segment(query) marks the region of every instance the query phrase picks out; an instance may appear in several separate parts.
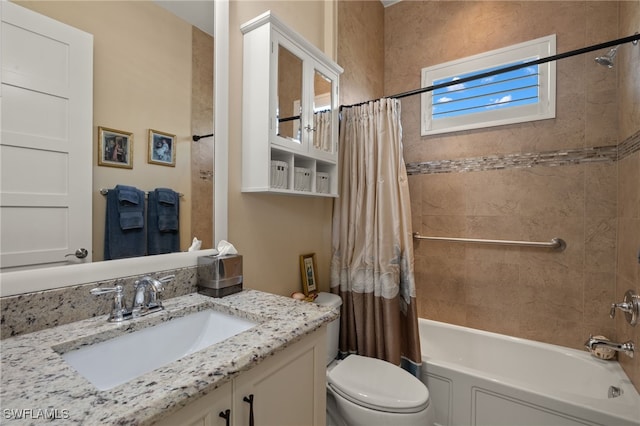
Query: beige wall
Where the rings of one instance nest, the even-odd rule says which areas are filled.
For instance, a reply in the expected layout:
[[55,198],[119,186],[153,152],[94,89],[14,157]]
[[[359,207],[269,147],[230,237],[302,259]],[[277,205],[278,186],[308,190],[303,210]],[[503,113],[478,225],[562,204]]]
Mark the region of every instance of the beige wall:
[[[619,173],[618,190],[619,198],[617,214],[619,230],[618,237],[616,302],[622,301],[625,292],[629,289],[633,289],[640,295],[640,222],[640,152],[639,151],[619,161]],[[619,76],[618,90],[619,96],[619,140],[623,141],[634,135],[638,136],[640,125],[640,81],[637,76],[640,68],[640,45],[634,46],[628,44],[618,50],[620,55],[616,58]],[[620,37],[631,35],[638,31],[638,24],[640,20],[640,1],[621,1],[619,12]],[[619,341],[633,340],[640,351],[640,326],[631,327],[624,320],[622,315],[616,315],[616,334]],[[633,358],[621,357],[620,362],[636,386],[640,391],[640,355]]]
[[[191,206],[190,154],[191,134],[191,25],[150,2],[96,1],[31,1],[16,3],[92,34],[94,38],[94,140],[86,142],[93,144],[93,260],[103,260],[105,197],[98,192],[102,188],[112,188],[118,184],[132,185],[146,191],[159,187],[168,187],[183,194],[180,214],[181,248],[186,250],[192,239],[190,226]],[[133,169],[121,169],[97,165],[98,152],[97,143],[98,126],[134,133]],[[148,164],[148,129],[175,134],[177,139],[176,168]]]
[[[614,322],[608,318],[609,306],[615,297],[616,253],[616,162],[604,163],[471,172],[415,175],[410,177],[414,229],[424,235],[544,241],[561,236],[569,245],[563,253],[532,249],[422,242],[416,244],[416,268],[420,316],[580,349],[590,333],[616,337]],[[432,2],[401,2],[385,10],[385,95],[419,88],[421,68],[556,33],[558,53],[617,38],[618,6],[615,2],[568,1],[564,2]],[[616,71],[595,65],[592,53],[557,61],[557,115],[556,119],[421,138],[419,97],[403,99],[403,121],[405,160],[411,162],[587,148],[617,144]]]
[[310,42],[330,54],[333,48],[333,28],[335,24],[332,12],[325,21],[324,15],[330,8],[322,1],[231,1],[230,6],[230,45],[229,166],[229,241],[234,244],[243,255],[244,277],[244,286],[283,295],[302,290],[299,266],[299,255],[315,252],[317,257],[319,288],[325,291],[329,290],[329,266],[331,247],[331,227],[332,199],[316,197],[300,197],[240,192],[242,162],[241,157],[242,41],[240,25],[268,10],[272,12]]

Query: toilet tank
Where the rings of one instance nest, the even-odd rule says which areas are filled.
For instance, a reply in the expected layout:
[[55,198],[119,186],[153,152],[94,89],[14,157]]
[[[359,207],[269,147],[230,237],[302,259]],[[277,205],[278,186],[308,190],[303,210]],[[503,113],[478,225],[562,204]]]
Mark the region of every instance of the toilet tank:
[[[335,359],[338,354],[339,336],[340,324],[338,318],[327,324],[327,358],[326,365],[328,365]],[[314,301],[316,304],[336,309],[342,305],[342,298],[336,294],[320,292]]]

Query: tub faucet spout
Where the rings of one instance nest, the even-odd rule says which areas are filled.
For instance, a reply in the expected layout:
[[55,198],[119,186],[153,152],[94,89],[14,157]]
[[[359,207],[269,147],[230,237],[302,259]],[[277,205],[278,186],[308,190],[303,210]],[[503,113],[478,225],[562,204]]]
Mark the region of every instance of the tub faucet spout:
[[596,338],[591,335],[585,343],[585,348],[590,351],[592,351],[601,346],[606,347],[612,349],[616,351],[625,353],[629,357],[633,358],[635,349],[634,343],[632,341],[628,341],[623,343],[617,343],[604,339]]

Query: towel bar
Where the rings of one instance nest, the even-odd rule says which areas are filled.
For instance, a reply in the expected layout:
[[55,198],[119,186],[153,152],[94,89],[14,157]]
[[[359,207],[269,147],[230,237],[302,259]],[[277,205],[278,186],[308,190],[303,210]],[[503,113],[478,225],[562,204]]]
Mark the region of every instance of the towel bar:
[[[103,188],[101,189],[100,190],[100,194],[104,195],[105,197],[108,194],[109,190],[110,189]],[[178,193],[179,197],[184,197],[184,194],[180,193]],[[148,191],[146,194],[148,195]]]

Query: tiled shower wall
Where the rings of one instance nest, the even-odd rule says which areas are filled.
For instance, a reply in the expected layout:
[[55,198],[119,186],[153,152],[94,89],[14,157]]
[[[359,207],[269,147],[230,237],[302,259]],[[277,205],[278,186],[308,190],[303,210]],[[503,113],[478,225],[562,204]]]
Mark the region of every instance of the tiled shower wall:
[[[619,161],[618,200],[617,218],[618,222],[617,270],[616,301],[621,301],[626,290],[633,289],[640,294],[640,150],[636,149],[634,153],[630,153]],[[627,140],[633,135],[637,135],[635,145],[640,148],[640,136],[637,132],[640,127],[640,81],[638,71],[640,67],[640,43],[636,46],[628,45],[624,48],[627,54],[618,58],[619,72],[618,92],[619,96],[619,141]],[[619,18],[620,36],[630,35],[640,31],[640,0],[620,2]],[[619,341],[634,340],[636,347],[640,347],[640,325],[631,328],[624,320],[622,315],[617,315],[616,320],[616,334]],[[636,389],[640,390],[640,357],[637,353],[635,358],[621,357],[620,362],[635,385]]]
[[[580,348],[590,333],[615,337],[615,326],[608,316],[608,306],[615,297],[617,169],[615,158],[617,106],[616,91],[616,71],[597,66],[589,54],[557,61],[556,119],[420,138],[420,97],[403,99],[404,158],[409,164],[448,160],[467,160],[472,167],[460,167],[447,173],[421,173],[410,176],[414,230],[424,235],[516,240],[547,241],[556,236],[567,241],[567,249],[560,253],[542,249],[482,246],[469,244],[416,242],[416,265],[420,316],[448,322],[571,347]],[[420,86],[420,68],[556,33],[558,53],[617,38],[618,5],[613,2],[522,2],[401,2],[385,12],[385,93],[396,93]],[[596,161],[561,163],[568,154],[578,156],[589,148],[614,146],[614,155],[594,155]],[[530,159],[543,152],[552,160],[547,166],[532,166]],[[493,170],[482,170],[485,156],[499,164]]]
[[419,285],[419,313],[424,317],[540,341],[580,348],[590,333],[615,337],[615,325],[608,317],[608,308],[615,295],[616,183],[616,163],[605,162],[553,167],[538,167],[498,170],[414,175],[410,177],[414,228],[424,235],[534,241],[548,241],[555,236],[567,241],[567,248],[561,252],[547,249],[488,246],[469,244],[422,242],[416,243],[416,278]]
[[[213,199],[214,173],[213,169],[214,137],[207,137],[191,144],[191,185],[192,189],[191,230],[192,235],[202,241],[202,248],[213,248],[213,228],[214,218]],[[192,31],[192,131],[194,135],[205,135],[213,133],[213,75],[214,71],[213,60],[213,37],[193,26]]]
[[[619,197],[618,210],[617,278],[616,293],[616,302],[622,301],[626,291],[632,289],[640,295],[640,149],[635,152],[619,161],[619,172],[618,193]],[[631,340],[635,342],[637,350],[636,355],[633,359],[624,356],[619,358],[621,364],[634,383],[636,387],[640,392],[640,357],[637,352],[640,351],[640,325],[632,327],[624,320],[624,316],[620,314],[616,316],[616,338],[620,341]],[[636,60],[635,69],[640,68],[640,60]],[[637,144],[640,148],[640,134],[637,134]],[[636,15],[640,20],[640,12]]]
[[[402,103],[404,154],[410,170],[413,228],[423,235],[518,240],[546,241],[558,236],[568,243],[566,251],[435,242],[415,242],[416,270],[420,316],[580,349],[589,334],[603,334],[615,340],[631,331],[608,317],[610,302],[619,301],[627,286],[637,286],[638,266],[630,261],[639,249],[638,206],[638,151],[618,160],[618,154],[634,144],[640,124],[624,115],[626,110],[638,116],[639,84],[636,77],[622,96],[624,70],[637,70],[638,51],[630,45],[620,48],[616,68],[610,70],[595,64],[591,53],[557,61],[557,114],[556,119],[427,137],[420,137],[420,97],[405,98]],[[401,2],[385,10],[385,95],[398,93],[420,87],[420,69],[428,66],[556,33],[558,53],[625,36],[632,24],[624,32],[620,22],[638,6],[636,2],[602,2],[580,1],[554,2],[425,2]],[[623,359],[623,364],[638,386],[638,365]],[[625,122],[627,132],[618,133]],[[626,140],[622,150],[616,145]]]
[[344,72],[340,77],[340,105],[348,105],[382,97],[384,93],[384,80],[383,76],[384,62],[384,9],[381,2],[364,0],[356,1],[338,1],[338,63],[344,68]]
[[[569,248],[561,253],[544,250],[416,241],[416,270],[420,315],[429,318],[579,348],[590,332],[616,337],[614,323],[608,317],[608,304],[615,298],[617,175],[617,108],[615,71],[593,66],[592,58],[585,55],[558,62],[557,119],[424,138],[419,135],[420,111],[418,96],[402,99],[404,155],[410,169],[413,229],[424,235],[546,241],[556,236],[566,240]],[[381,96],[376,85],[368,83],[384,77],[384,95],[399,93],[420,87],[420,68],[556,33],[559,53],[617,37],[618,4],[610,2],[413,2],[405,1],[383,10],[366,2],[340,2],[338,62],[346,69],[341,79],[341,104],[353,103]],[[383,73],[370,58],[381,43],[385,52]],[[379,15],[384,15],[384,41],[379,43]],[[541,161],[554,166],[527,167]]]
[[[608,316],[610,303],[621,301],[627,288],[640,292],[640,158],[637,140],[640,136],[640,48],[628,44],[620,48],[614,70],[594,65],[596,52],[557,61],[557,119],[428,137],[419,136],[420,110],[418,96],[402,100],[404,155],[409,165],[414,230],[424,235],[546,241],[559,236],[568,242],[567,250],[561,253],[546,250],[416,241],[416,268],[420,316],[581,349],[590,332],[622,341],[630,339],[640,346],[640,326],[630,327],[619,314],[614,322]],[[349,1],[339,3],[338,62],[346,69],[341,79],[341,104],[350,104],[419,88],[421,68],[555,33],[560,53],[639,32],[640,0],[628,1],[504,2],[404,1],[383,10],[377,2]],[[640,358],[621,357],[619,361],[640,390]],[[375,50],[384,47],[384,70],[380,69]],[[381,94],[379,80],[384,78],[384,89]]]

